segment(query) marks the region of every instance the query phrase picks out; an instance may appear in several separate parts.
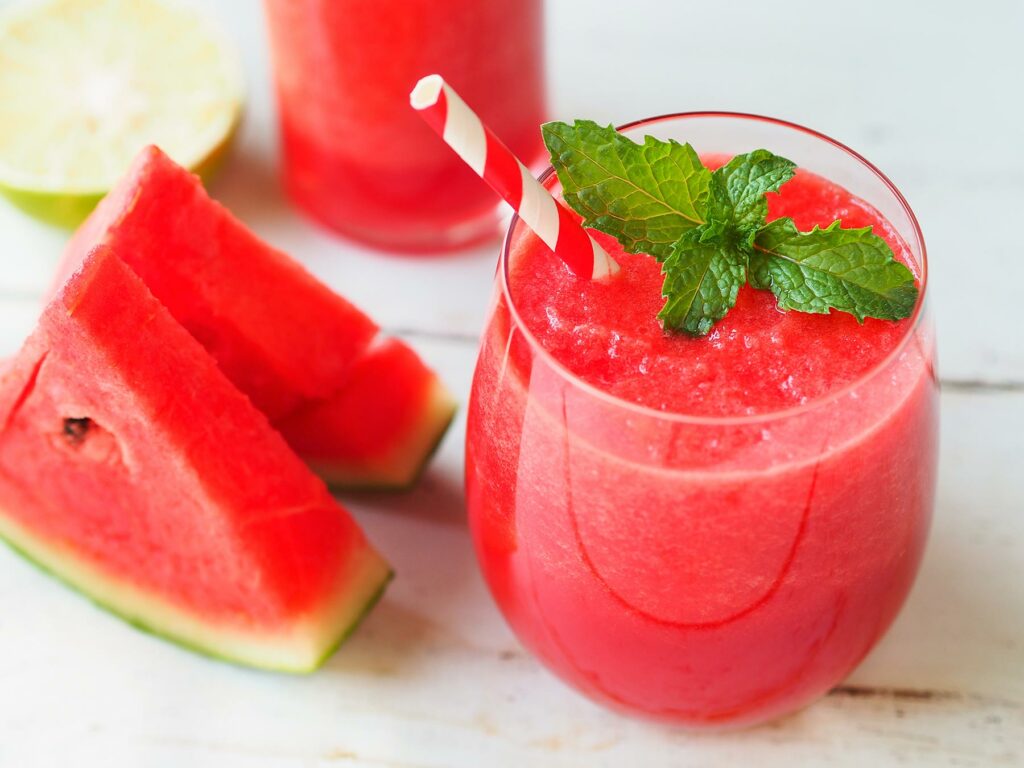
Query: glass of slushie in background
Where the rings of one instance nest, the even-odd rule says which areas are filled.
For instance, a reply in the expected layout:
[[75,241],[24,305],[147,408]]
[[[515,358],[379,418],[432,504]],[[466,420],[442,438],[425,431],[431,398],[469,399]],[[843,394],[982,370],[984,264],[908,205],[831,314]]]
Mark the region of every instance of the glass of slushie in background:
[[334,230],[374,246],[407,252],[434,251],[468,245],[498,235],[498,204],[487,186],[425,126],[409,105],[408,94],[419,78],[431,72],[442,72],[494,131],[528,164],[540,158],[543,150],[539,128],[544,119],[543,0],[265,0],[273,57],[287,191],[300,207]]

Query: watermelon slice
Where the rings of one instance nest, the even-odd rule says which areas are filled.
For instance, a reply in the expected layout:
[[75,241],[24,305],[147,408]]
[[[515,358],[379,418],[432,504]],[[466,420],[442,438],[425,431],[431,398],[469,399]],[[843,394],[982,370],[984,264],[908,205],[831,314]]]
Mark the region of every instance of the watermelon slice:
[[[198,179],[154,147],[142,151],[127,175],[101,203],[68,244],[59,273],[59,280],[71,273],[95,244],[111,245],[174,316],[212,354],[227,375],[282,430],[294,449],[333,485],[363,487],[406,486],[413,482],[446,430],[454,412],[454,402],[438,378],[407,346],[379,336],[377,325],[361,311],[326,287],[288,256],[260,241],[222,206],[209,198]],[[374,386],[370,376],[380,376],[381,386]]]
[[296,672],[313,670],[357,624],[390,579],[390,570],[355,523],[248,399],[231,384],[214,360],[150,293],[131,269],[106,248],[92,253],[44,312],[36,330],[0,378],[0,535],[25,555],[126,620],[194,649],[246,665]]

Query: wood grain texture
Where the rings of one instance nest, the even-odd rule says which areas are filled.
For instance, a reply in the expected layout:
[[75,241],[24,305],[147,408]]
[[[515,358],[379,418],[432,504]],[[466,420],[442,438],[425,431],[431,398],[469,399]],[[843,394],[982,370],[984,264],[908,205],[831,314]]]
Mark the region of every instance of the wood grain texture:
[[[866,153],[900,185],[921,218],[930,249],[943,381],[941,476],[935,522],[922,572],[906,607],[887,637],[850,679],[814,706],[785,720],[741,734],[691,734],[621,718],[589,703],[560,684],[519,648],[487,594],[470,551],[462,492],[463,411],[420,487],[402,497],[349,496],[344,499],[394,562],[399,575],[388,596],[346,647],[316,676],[299,679],[256,673],[201,659],[127,628],[0,548],[0,767],[73,766],[359,767],[689,766],[1024,766],[1024,355],[1017,297],[1024,280],[1016,223],[1024,204],[1024,156],[1019,129],[1024,113],[1017,80],[1024,69],[1024,3],[1002,0],[968,6],[943,0],[929,5],[864,0],[853,9],[805,0],[706,4],[638,0],[617,11],[614,41],[597,1],[549,0],[552,117],[620,121],[667,111],[717,107],[773,114],[818,128]],[[383,256],[335,238],[291,209],[280,190],[269,76],[258,4],[208,3],[243,46],[251,99],[240,143],[212,191],[267,240],[297,255],[315,272],[419,348],[465,403],[496,259],[496,243],[444,258]],[[66,234],[34,223],[0,202],[0,358],[13,353],[31,328]]]
[[[819,703],[786,720],[741,734],[695,735],[628,720],[602,710],[563,687],[517,646],[491,602],[477,572],[465,524],[461,485],[462,415],[420,488],[402,497],[351,496],[344,499],[392,559],[399,575],[387,598],[352,640],[320,673],[305,680],[258,674],[197,658],[124,627],[5,552],[0,553],[0,685],[19,696],[0,698],[0,721],[20,738],[0,740],[0,765],[32,765],[33,755],[93,756],[96,764],[197,765],[477,766],[483,754],[493,766],[552,765],[732,766],[754,760],[766,766],[821,765],[1020,765],[1024,740],[1024,610],[1024,589],[1017,575],[1024,569],[1024,525],[1017,514],[1024,479],[1012,476],[1023,437],[1004,425],[1024,418],[1024,394],[945,393],[941,486],[935,524],[919,582],[894,628],[852,678]],[[475,349],[465,343],[418,341],[418,346],[465,398]],[[53,744],[52,721],[70,724]]]

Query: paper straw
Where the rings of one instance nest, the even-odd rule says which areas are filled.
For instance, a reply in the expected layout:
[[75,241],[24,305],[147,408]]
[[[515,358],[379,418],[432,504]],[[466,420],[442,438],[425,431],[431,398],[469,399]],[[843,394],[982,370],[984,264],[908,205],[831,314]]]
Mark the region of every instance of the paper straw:
[[410,104],[421,116],[464,161],[513,207],[520,217],[554,253],[562,259],[577,276],[598,279],[617,273],[619,266],[585,230],[567,208],[556,200],[549,192],[479,118],[440,75],[434,74],[421,79],[410,94]]

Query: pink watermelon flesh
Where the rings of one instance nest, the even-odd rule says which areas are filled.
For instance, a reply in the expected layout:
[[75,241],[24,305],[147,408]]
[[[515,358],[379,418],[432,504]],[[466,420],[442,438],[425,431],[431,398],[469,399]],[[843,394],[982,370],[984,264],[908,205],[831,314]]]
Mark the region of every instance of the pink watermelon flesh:
[[[375,322],[314,278],[295,261],[259,240],[223,207],[208,197],[198,178],[176,164],[154,146],[142,151],[125,178],[101,203],[68,244],[58,278],[71,273],[90,249],[101,242],[115,248],[177,320],[212,354],[228,377],[277,425],[293,424],[285,433],[295,449],[330,482],[355,486],[403,486],[412,481],[445,431],[455,406],[439,380],[412,352],[395,359],[394,366],[410,373],[402,382],[377,351],[381,345]],[[371,387],[354,387],[348,383],[360,368],[376,370],[389,379],[386,400]],[[347,414],[345,421],[330,417],[317,424],[296,414]],[[373,428],[379,432],[371,437],[352,438]],[[306,445],[316,445],[315,456],[303,452]],[[381,416],[380,409],[394,411],[395,417]]]
[[46,309],[35,332],[0,377],[0,534],[22,552],[116,613],[178,642],[240,663],[291,671],[314,669],[359,620],[389,580],[390,570],[357,526],[248,399],[229,382],[210,355],[177,323],[132,271],[110,250],[97,248]]
[[[350,487],[360,485],[376,486],[407,484],[411,478],[395,473],[395,468],[413,468],[422,463],[422,457],[430,453],[452,415],[448,397],[436,377],[407,345],[394,338],[382,339],[357,361],[343,388],[332,399],[313,401],[275,424],[291,446],[320,474],[331,484]],[[395,441],[394,435],[405,435],[402,441]],[[348,458],[343,464],[337,460],[340,455]]]

